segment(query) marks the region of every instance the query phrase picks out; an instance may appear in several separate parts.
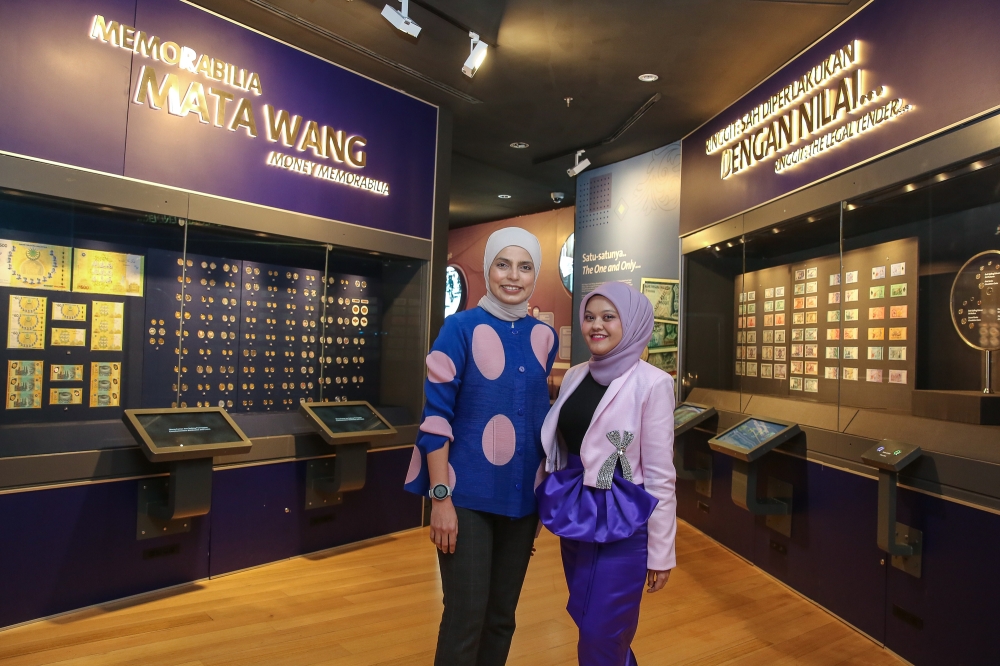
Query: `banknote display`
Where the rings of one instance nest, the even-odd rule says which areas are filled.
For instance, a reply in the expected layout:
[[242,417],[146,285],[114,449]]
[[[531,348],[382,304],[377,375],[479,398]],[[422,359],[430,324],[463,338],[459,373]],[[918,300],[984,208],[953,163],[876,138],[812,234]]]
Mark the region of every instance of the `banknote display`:
[[94,301],[92,305],[91,338],[91,351],[122,351],[123,338],[124,302],[112,302]]
[[34,361],[12,360],[8,361],[6,409],[30,409],[41,408],[42,404],[43,361]]
[[83,322],[87,321],[87,304],[82,304],[53,302],[51,319],[54,321],[66,321]]
[[40,244],[0,239],[0,287],[13,287],[31,289],[45,289],[59,291],[69,291],[70,283],[70,247]]
[[76,382],[83,381],[83,370],[84,366],[81,364],[51,364],[50,371],[49,382]]
[[142,297],[144,289],[144,256],[104,251],[76,248],[74,252],[73,291],[94,294],[103,294]]
[[8,333],[7,348],[12,349],[44,349],[45,343],[46,309],[47,297],[10,295],[9,300]]
[[49,392],[49,405],[78,405],[82,404],[83,389],[79,388],[52,388]]
[[115,362],[91,362],[90,400],[89,407],[115,407],[120,406],[121,363]]
[[86,346],[86,329],[74,328],[76,329],[66,328],[59,328],[53,327],[51,331],[51,344],[53,347],[60,346]]

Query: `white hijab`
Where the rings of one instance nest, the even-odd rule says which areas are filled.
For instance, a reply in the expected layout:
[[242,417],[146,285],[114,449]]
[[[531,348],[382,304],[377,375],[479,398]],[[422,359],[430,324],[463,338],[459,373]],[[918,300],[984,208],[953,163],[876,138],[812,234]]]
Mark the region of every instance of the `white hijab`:
[[513,321],[527,316],[528,302],[534,289],[522,303],[515,305],[507,305],[495,297],[490,288],[490,268],[496,257],[505,247],[512,246],[521,247],[529,253],[535,270],[536,286],[541,263],[541,249],[538,239],[531,233],[521,228],[515,227],[507,227],[494,232],[487,241],[484,257],[484,274],[486,282],[486,294],[480,300],[478,305],[494,316],[504,321]]

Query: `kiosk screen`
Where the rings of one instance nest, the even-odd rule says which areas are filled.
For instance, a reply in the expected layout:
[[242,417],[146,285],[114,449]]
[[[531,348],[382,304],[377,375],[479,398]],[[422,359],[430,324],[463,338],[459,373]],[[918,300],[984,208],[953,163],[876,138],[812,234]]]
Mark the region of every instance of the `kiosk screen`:
[[751,418],[725,433],[718,436],[717,440],[723,443],[749,450],[755,449],[766,442],[787,429],[788,425],[780,424]]
[[706,410],[703,408],[688,404],[682,404],[675,409],[674,416],[674,426],[675,428],[687,422],[701,414]]
[[390,430],[389,426],[369,407],[363,404],[345,404],[341,405],[311,406],[311,410],[322,423],[334,434],[367,431]]
[[157,448],[233,443],[242,442],[243,438],[230,424],[223,414],[219,411],[170,413],[172,412],[138,414],[134,416]]

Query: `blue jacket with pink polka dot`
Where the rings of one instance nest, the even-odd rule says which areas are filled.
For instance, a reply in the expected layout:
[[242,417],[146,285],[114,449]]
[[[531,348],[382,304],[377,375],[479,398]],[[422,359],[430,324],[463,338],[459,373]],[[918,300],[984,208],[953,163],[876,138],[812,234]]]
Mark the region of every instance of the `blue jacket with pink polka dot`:
[[547,381],[557,350],[555,329],[531,317],[506,323],[478,307],[448,317],[427,358],[426,402],[404,489],[426,496],[430,486],[425,456],[450,442],[449,471],[455,506],[517,518],[536,512],[534,488],[544,469],[544,454],[541,442],[541,427],[550,406]]

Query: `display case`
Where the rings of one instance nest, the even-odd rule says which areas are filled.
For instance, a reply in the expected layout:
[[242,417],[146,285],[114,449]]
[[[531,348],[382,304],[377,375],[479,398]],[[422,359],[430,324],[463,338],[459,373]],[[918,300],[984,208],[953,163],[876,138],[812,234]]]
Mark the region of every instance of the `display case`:
[[1000,237],[997,214],[1000,209],[1000,158],[985,156],[953,166],[949,169],[772,224],[745,230],[743,216],[723,225],[709,244],[687,249],[685,265],[687,313],[682,371],[687,391],[698,388],[738,393],[744,401],[753,396],[770,396],[840,407],[830,429],[842,429],[855,408],[982,424],[996,424],[993,399],[1000,335],[998,312]]
[[[0,321],[4,327],[5,407],[0,413],[0,457],[132,446],[130,439],[116,436],[124,409],[183,407],[220,407],[240,418],[297,414],[300,402],[368,401],[397,426],[416,424],[422,399],[422,349],[426,342],[427,262],[176,217],[123,210],[4,190],[0,195]],[[282,426],[260,428],[268,419],[255,418],[250,432],[280,434]]]

